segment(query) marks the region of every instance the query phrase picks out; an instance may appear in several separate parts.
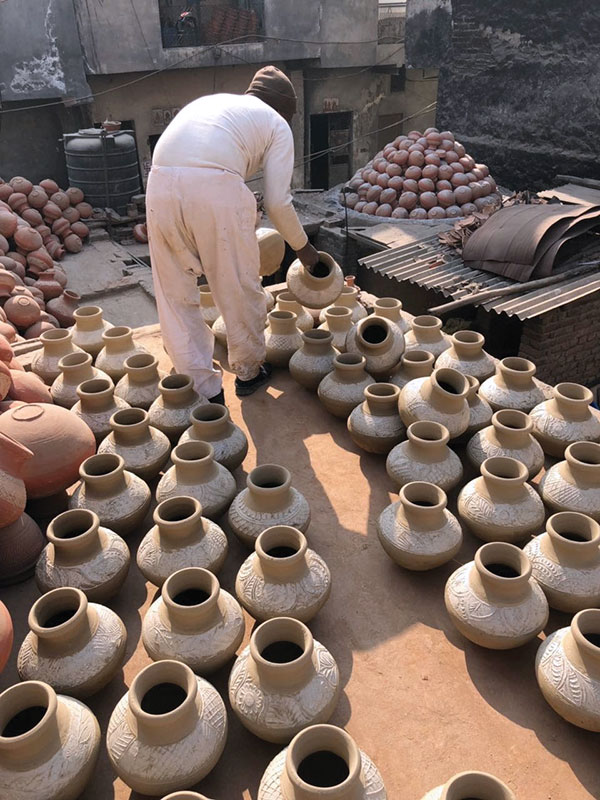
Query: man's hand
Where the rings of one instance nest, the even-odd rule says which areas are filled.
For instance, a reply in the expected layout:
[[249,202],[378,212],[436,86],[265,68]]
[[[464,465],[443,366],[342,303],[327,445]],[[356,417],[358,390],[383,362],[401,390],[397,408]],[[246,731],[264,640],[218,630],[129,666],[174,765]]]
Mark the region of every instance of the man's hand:
[[313,267],[318,263],[320,259],[318,251],[308,242],[305,246],[296,252],[297,257],[310,273]]

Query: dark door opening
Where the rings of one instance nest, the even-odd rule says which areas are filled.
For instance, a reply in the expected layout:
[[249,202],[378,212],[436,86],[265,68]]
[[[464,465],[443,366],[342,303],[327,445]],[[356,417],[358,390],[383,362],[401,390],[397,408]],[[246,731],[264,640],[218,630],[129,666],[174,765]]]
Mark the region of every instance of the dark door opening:
[[317,153],[322,153],[311,160],[310,173],[310,184],[312,189],[328,189],[351,178],[351,146],[349,142],[352,137],[352,112],[338,112],[333,113],[314,114],[310,116],[310,149],[311,157]]

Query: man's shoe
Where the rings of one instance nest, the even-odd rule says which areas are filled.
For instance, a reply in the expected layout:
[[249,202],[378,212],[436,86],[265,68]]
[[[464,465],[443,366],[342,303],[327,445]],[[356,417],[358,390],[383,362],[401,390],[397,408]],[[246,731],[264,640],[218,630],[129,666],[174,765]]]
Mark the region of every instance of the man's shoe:
[[218,394],[208,399],[209,403],[215,403],[223,405],[225,405],[225,403],[224,390],[222,389]]
[[265,362],[260,368],[258,374],[252,379],[247,381],[243,381],[238,378],[235,381],[235,390],[238,397],[248,396],[255,392],[258,388],[268,382],[272,373],[272,366]]

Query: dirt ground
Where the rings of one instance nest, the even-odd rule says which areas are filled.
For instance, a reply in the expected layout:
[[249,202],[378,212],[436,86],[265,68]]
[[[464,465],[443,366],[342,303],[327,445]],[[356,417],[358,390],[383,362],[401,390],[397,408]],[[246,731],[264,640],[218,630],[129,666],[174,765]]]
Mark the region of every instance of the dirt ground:
[[[565,723],[547,706],[538,689],[534,674],[534,657],[539,640],[515,651],[495,652],[481,649],[463,639],[451,625],[442,600],[445,580],[456,567],[470,559],[480,543],[468,533],[456,561],[429,573],[409,573],[394,565],[379,545],[375,528],[376,517],[395,497],[381,457],[365,454],[353,445],[343,422],[328,415],[314,396],[295,384],[287,372],[278,372],[269,388],[241,401],[234,396],[232,374],[225,373],[226,397],[234,420],[247,432],[251,450],[236,476],[241,490],[247,472],[257,464],[273,462],[289,467],[295,487],[305,494],[311,506],[312,521],[307,534],[310,545],[326,559],[333,576],[331,599],[309,626],[317,639],[327,646],[338,662],[344,691],[331,722],[345,727],[381,770],[390,800],[419,800],[429,790],[457,772],[468,769],[486,770],[505,780],[520,800],[587,800],[600,797],[597,737]],[[196,789],[216,800],[255,800],[264,768],[280,748],[260,741],[244,730],[230,710],[226,752],[212,773]],[[128,627],[128,644],[124,670],[101,692],[88,701],[105,733],[110,713],[139,670],[150,662],[140,642],[141,621],[157,589],[144,582],[133,560],[126,583],[111,605]],[[0,690],[18,680],[15,664],[18,647],[25,636],[27,613],[39,594],[32,579],[0,591],[15,623],[15,645],[9,664],[0,677]],[[96,772],[83,797],[87,800],[141,800],[112,773],[103,745]],[[232,592],[235,576],[248,551],[230,534],[230,554],[220,578],[223,587]],[[139,331],[137,336],[167,364],[156,329]],[[227,703],[228,665],[211,679]],[[566,615],[552,613],[546,634],[569,623]],[[133,556],[150,520],[128,540]],[[254,621],[247,616],[245,647]]]

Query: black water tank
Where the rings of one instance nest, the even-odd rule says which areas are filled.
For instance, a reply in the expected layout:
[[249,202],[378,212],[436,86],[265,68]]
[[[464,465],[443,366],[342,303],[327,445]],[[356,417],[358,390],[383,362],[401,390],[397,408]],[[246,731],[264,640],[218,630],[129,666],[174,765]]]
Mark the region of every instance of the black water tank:
[[137,147],[133,132],[129,131],[106,132],[102,129],[81,129],[76,133],[65,134],[63,137],[67,168],[70,185],[79,188],[84,192],[85,200],[95,207],[110,207],[123,215],[132,196],[141,192]]

